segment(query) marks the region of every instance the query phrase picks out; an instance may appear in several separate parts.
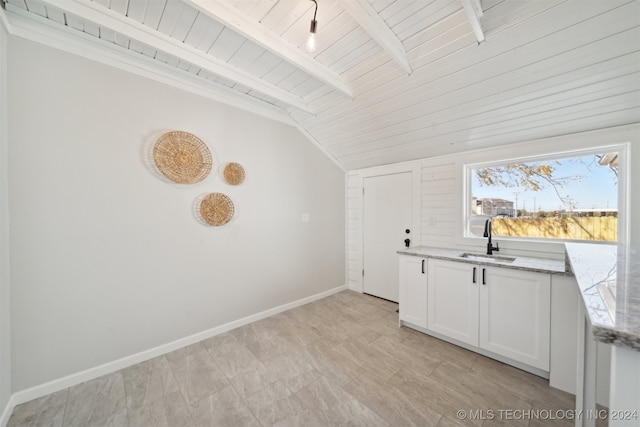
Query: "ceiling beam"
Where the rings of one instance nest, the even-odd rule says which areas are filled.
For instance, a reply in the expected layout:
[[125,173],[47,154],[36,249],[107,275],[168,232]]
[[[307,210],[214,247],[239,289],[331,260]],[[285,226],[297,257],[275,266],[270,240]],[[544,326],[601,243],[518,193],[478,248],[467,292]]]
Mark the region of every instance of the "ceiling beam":
[[300,98],[280,88],[195,48],[189,46],[181,42],[109,9],[95,2],[84,0],[40,0],[45,4],[71,14],[105,28],[112,30],[121,35],[149,46],[157,50],[167,53],[216,75],[223,77],[287,104],[308,112],[312,113],[306,103]]
[[367,0],[339,0],[340,4],[347,12],[400,66],[407,74],[411,74],[412,72],[404,47],[396,35],[387,25]]
[[353,99],[353,93],[340,76],[329,68],[323,65],[297,48],[293,47],[271,31],[230,5],[226,1],[212,0],[183,0],[186,4],[190,5],[203,13],[235,31],[289,63],[302,70],[348,97]]
[[[175,67],[164,64],[159,67],[156,60],[128,49],[115,49],[111,43],[71,28],[62,26],[55,22],[40,16],[35,16],[31,13],[7,3],[6,10],[12,13],[5,15],[9,34],[78,56],[181,89],[212,100],[219,102],[292,126],[299,126],[286,111],[256,98],[236,91],[214,82],[206,84],[196,75]],[[4,11],[0,9],[0,14],[4,15]]]
[[484,33],[482,29],[481,23],[479,18],[483,16],[483,12],[479,0],[460,0],[466,13],[468,19],[478,43],[482,43],[485,39]]

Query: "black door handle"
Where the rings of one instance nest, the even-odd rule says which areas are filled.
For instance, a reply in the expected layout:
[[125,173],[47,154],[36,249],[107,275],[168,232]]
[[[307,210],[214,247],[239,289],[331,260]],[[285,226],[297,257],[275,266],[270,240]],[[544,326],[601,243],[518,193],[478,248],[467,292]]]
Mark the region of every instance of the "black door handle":
[[425,259],[422,259],[422,274],[425,274]]
[[408,248],[410,245],[410,238],[409,240],[408,238],[404,240],[405,246]]
[[476,273],[477,267],[473,267],[473,274],[472,283],[476,284],[474,283],[478,282],[476,280]]
[[486,270],[484,267],[482,270],[482,284],[485,285],[486,285],[486,279],[485,274]]

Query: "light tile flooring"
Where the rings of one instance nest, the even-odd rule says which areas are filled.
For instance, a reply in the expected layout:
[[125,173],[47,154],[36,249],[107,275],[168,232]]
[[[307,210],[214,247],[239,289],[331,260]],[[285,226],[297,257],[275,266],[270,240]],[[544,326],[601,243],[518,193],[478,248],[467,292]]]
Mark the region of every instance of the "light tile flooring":
[[[343,292],[236,329],[165,355],[18,406],[14,410],[8,426],[164,426],[168,427],[191,426],[473,426],[572,426],[573,420],[546,420],[574,407],[573,396],[549,387],[546,380],[409,329],[397,327],[397,304],[350,291]],[[461,421],[457,411],[464,411],[468,418]]]

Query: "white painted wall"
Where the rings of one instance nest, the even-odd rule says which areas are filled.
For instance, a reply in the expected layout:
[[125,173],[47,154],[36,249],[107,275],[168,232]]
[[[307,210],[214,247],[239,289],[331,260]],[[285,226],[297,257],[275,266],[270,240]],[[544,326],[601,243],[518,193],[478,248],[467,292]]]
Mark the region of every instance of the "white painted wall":
[[[9,46],[9,117],[12,315],[11,320],[14,392],[19,391],[158,346],[261,311],[345,285],[345,173],[294,128],[62,52],[13,38]],[[217,176],[190,187],[163,181],[151,171],[145,151],[162,131],[177,129],[192,132],[202,138],[213,151],[215,162],[239,161],[247,171],[246,183],[238,187],[227,186]],[[237,217],[228,225],[217,229],[203,226],[192,216],[193,203],[204,192],[225,191],[236,203]],[[310,213],[310,223],[302,223],[301,214]]]
[[8,144],[7,121],[7,42],[8,36],[0,15],[0,425],[3,420],[3,412],[7,406],[12,393],[11,382],[10,313],[9,299],[10,295],[9,270],[9,209],[8,202],[9,198],[8,189]]

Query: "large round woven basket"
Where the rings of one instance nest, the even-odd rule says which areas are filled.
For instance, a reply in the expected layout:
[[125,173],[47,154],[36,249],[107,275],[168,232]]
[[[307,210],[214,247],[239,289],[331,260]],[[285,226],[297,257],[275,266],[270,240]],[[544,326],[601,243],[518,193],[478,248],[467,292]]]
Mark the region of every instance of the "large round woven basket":
[[231,199],[227,195],[220,193],[208,193],[202,200],[200,204],[200,214],[203,220],[208,224],[214,226],[220,226],[226,224],[233,218],[234,212],[234,205]]
[[204,142],[194,135],[190,133],[182,131],[172,131],[163,134],[158,139],[155,144],[153,152],[154,161],[160,172],[169,179],[177,183],[184,184],[193,184],[201,181],[208,176],[212,168],[212,157],[210,151]]
[[231,185],[239,185],[243,183],[245,179],[245,171],[242,165],[235,162],[231,162],[224,167],[223,174],[225,181]]

